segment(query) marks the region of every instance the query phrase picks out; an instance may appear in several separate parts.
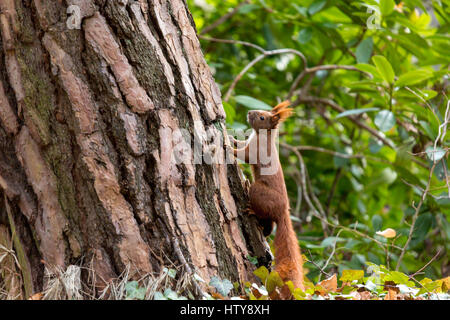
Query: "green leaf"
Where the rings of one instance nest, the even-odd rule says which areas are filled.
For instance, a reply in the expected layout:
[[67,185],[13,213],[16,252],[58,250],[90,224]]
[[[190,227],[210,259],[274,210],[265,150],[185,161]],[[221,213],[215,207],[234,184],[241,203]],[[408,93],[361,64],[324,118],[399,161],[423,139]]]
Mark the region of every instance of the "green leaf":
[[390,84],[394,82],[395,76],[395,74],[390,63],[389,62],[385,57],[380,55],[377,55],[372,57],[372,61],[373,61],[378,71],[386,82],[390,83]]
[[332,237],[328,237],[323,240],[320,245],[321,247],[325,247],[334,246],[335,243],[342,242],[346,240],[346,239],[338,237],[330,236]]
[[[342,294],[347,295],[356,290],[357,290],[357,288],[352,286],[346,286],[341,290]],[[348,270],[343,270],[346,271]],[[358,269],[357,271],[359,271]],[[349,280],[348,282],[350,282]]]
[[312,28],[310,27],[306,27],[308,28],[305,28],[300,31],[298,36],[297,39],[301,44],[305,44],[309,42],[311,40],[312,36]]
[[375,154],[378,153],[383,146],[383,142],[378,139],[370,138],[369,144],[369,148],[370,152]]
[[379,179],[381,180],[379,181],[388,185],[392,184],[396,179],[398,175],[397,172],[392,169],[388,167],[382,170]]
[[231,104],[227,102],[223,101],[223,105],[225,113],[226,113],[226,117],[227,123],[232,124],[233,124],[236,114],[234,107]]
[[374,231],[378,231],[382,230],[383,222],[383,220],[381,216],[376,214],[372,217],[372,227]]
[[278,273],[279,272],[273,271],[272,271],[267,278],[266,285],[267,291],[270,293],[274,291],[276,287],[280,287],[280,288],[284,286],[284,282]]
[[247,96],[243,95],[240,95],[235,97],[236,102],[243,105],[248,108],[251,109],[266,110],[270,110],[273,108],[272,107],[264,102],[259,100],[252,97]]
[[248,255],[247,254],[247,259],[249,260],[251,264],[256,265],[258,264],[258,260],[256,256],[255,257]]
[[391,111],[387,110],[381,110],[376,116],[374,120],[374,121],[376,125],[380,130],[384,132],[388,131],[395,125],[396,121],[394,114]]
[[170,300],[178,300],[178,294],[176,292],[169,288],[167,288],[164,292],[164,296]]
[[146,291],[145,288],[139,288],[138,283],[137,281],[130,281],[132,282],[128,282],[125,286],[126,294],[126,299],[129,300],[137,299],[138,300],[144,300],[145,298]]
[[380,0],[379,4],[380,10],[383,16],[387,16],[393,12],[395,5],[395,4],[394,0]]
[[262,266],[260,267],[254,271],[254,274],[260,279],[262,283],[265,283],[268,276],[269,276],[269,272],[267,268],[264,266]]
[[313,15],[318,12],[321,11],[326,4],[328,2],[325,0],[319,0],[314,2],[313,2],[308,9],[308,13],[311,15]]
[[422,127],[425,131],[429,138],[434,141],[436,137],[436,134],[433,130],[429,123],[425,121],[421,120],[419,122]]
[[[367,73],[372,74],[374,80],[379,79],[381,79],[381,76],[376,67],[372,65],[364,63],[358,63],[360,64],[356,64],[355,67],[362,71],[366,72]],[[373,83],[369,83],[372,84],[373,86]]]
[[417,219],[415,224],[413,233],[412,238],[415,242],[410,246],[413,247],[415,243],[416,244],[422,242],[425,238],[432,225],[432,223],[433,217],[431,213],[427,212],[428,213],[421,214]]
[[175,269],[171,269],[165,268],[164,267],[163,272],[169,274],[167,275],[173,279],[176,277],[176,273],[177,273]]
[[238,13],[242,14],[246,14],[256,9],[258,9],[261,7],[257,4],[245,4],[238,9]]
[[292,5],[297,11],[298,12],[302,15],[305,16],[307,16],[307,13],[308,9],[304,7],[302,7],[294,3],[292,3]]
[[155,292],[153,299],[156,300],[168,300],[161,292],[157,291],[158,292]]
[[214,287],[221,295],[226,296],[227,296],[234,287],[232,283],[227,279],[221,280],[220,278],[213,276],[210,281],[209,285]]
[[403,273],[396,271],[390,271],[386,276],[384,279],[384,281],[392,281],[396,283],[397,284],[402,284],[410,286],[414,286],[414,283],[410,281],[409,282],[409,277]]
[[437,92],[433,90],[424,89],[419,91],[419,95],[421,95],[425,100],[429,100],[437,96]]
[[436,151],[433,146],[428,146],[425,151],[426,151],[427,155],[430,160],[435,162],[440,160],[441,159],[445,156],[446,152],[445,150],[439,147],[436,147]]
[[347,282],[351,282],[355,280],[359,280],[363,279],[364,275],[364,271],[362,270],[343,270],[342,272],[342,276],[340,277],[340,281]]
[[441,286],[441,284],[437,281],[431,281],[429,278],[428,280],[430,281],[426,281],[426,282],[422,280],[421,283],[423,287],[419,290],[416,296],[417,296],[430,292],[432,293],[433,292]]
[[413,85],[419,83],[432,77],[433,73],[428,70],[421,69],[417,70],[411,71],[401,75],[396,82],[395,85],[400,87],[405,86]]
[[355,115],[368,112],[374,111],[378,111],[380,109],[375,107],[373,108],[367,108],[357,109],[347,110],[341,113],[336,116],[336,119],[343,117],[345,117],[351,115]]
[[367,63],[369,60],[371,56],[373,49],[373,41],[372,37],[368,37],[368,38],[362,41],[358,46],[355,53],[357,60],[358,63]]

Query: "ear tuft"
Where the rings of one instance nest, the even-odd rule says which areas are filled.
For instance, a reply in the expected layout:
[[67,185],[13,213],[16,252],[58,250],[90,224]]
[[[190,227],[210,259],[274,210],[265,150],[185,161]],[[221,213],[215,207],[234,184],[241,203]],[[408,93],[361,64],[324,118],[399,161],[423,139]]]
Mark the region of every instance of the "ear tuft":
[[271,112],[274,114],[278,111],[279,111],[289,106],[292,103],[288,100],[284,101],[280,103],[274,107],[273,108]]
[[271,112],[273,114],[273,118],[276,119],[277,124],[282,122],[292,115],[293,113],[293,109],[287,107],[292,103],[288,100],[283,102],[282,102],[273,108]]

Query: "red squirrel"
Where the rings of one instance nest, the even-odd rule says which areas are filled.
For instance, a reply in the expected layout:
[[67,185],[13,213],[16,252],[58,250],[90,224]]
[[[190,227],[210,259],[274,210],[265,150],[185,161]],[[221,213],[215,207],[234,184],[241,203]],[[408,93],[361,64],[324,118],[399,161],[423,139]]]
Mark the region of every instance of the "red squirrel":
[[[284,101],[276,106],[270,111],[257,110],[248,112],[247,120],[253,129],[253,134],[245,141],[239,141],[230,136],[230,139],[239,149],[230,148],[234,156],[251,165],[254,181],[250,187],[249,193],[250,203],[248,212],[255,215],[263,221],[278,224],[274,241],[275,255],[275,269],[285,282],[291,280],[296,288],[304,290],[303,277],[303,263],[296,235],[293,228],[289,213],[290,207],[282,168],[280,163],[275,141],[279,124],[289,117],[292,113],[289,101]],[[281,298],[286,299],[291,296],[289,289],[285,284],[281,292]],[[266,224],[265,228],[265,235],[272,230],[268,229]]]

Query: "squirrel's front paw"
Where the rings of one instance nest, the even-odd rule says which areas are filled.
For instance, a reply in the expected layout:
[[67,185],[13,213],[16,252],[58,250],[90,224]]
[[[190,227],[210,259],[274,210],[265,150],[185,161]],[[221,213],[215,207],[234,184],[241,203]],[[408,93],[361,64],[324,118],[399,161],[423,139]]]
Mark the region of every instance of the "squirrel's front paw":
[[244,213],[248,214],[249,215],[254,215],[256,214],[252,208],[250,207],[246,207],[248,208],[244,209]]

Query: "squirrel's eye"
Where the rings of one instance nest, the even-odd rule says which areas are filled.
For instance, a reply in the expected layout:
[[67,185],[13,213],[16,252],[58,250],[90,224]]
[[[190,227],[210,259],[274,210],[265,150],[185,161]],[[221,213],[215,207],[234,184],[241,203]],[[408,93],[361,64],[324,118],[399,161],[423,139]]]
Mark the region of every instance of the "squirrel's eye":
[[262,116],[261,115],[260,120],[264,120],[265,118],[266,117]]

